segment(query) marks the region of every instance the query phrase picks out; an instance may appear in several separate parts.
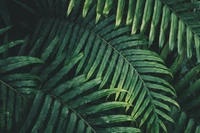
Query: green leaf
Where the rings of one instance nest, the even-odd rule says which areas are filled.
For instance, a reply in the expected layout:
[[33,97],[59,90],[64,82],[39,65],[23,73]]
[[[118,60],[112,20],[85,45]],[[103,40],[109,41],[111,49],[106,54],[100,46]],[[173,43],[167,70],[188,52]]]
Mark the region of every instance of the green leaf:
[[103,51],[104,51],[106,47],[106,45],[101,45],[101,47],[100,47],[97,55],[96,58],[93,63],[88,73],[87,72],[86,80],[90,78],[91,77],[95,70],[98,66],[101,61],[103,54],[102,50]]
[[175,86],[177,92],[179,92],[181,89],[182,88],[189,83],[190,79],[193,79],[200,71],[200,65],[198,65],[196,66],[189,71],[189,72],[184,75],[185,76],[181,78]]
[[192,56],[192,39],[193,35],[190,29],[188,28],[186,29],[186,33],[187,39],[186,37],[187,45],[187,57],[190,59]]
[[41,55],[41,59],[45,61],[47,60],[55,47],[59,39],[59,38],[60,37],[56,36],[45,50],[43,54]]
[[146,30],[148,26],[148,24],[150,20],[152,12],[152,10],[153,6],[152,8],[153,0],[147,0],[145,4],[145,6],[143,16],[142,22],[140,30],[140,31],[143,35]]
[[150,83],[146,83],[146,86],[151,89],[155,90],[159,90],[163,91],[168,92],[173,95],[175,95],[175,92],[173,91],[169,88],[161,85]]
[[84,132],[85,124],[83,121],[84,120],[80,120],[78,124],[78,127],[77,132],[81,132],[79,133]]
[[58,83],[67,73],[68,75],[68,73],[77,62],[82,58],[83,54],[82,53],[78,55],[70,60],[71,61],[66,62],[66,64],[62,69],[58,71],[54,77],[48,80],[49,83],[44,85],[43,89],[47,90],[52,89],[53,86],[54,88],[54,84],[55,86],[57,82]]
[[193,119],[190,119],[185,130],[186,133],[189,132],[187,133],[194,131],[192,130],[193,128],[195,123]]
[[137,101],[135,105],[131,114],[131,116],[135,116],[133,115],[138,111],[139,107],[141,107],[142,102],[144,101],[146,100],[144,100],[146,95],[146,91],[145,91],[141,93],[140,93],[139,97],[140,97]]
[[118,0],[117,10],[116,19],[116,23],[115,28],[116,28],[120,25],[124,11],[125,3],[127,1],[122,0]]
[[103,9],[103,5],[104,7],[105,0],[99,0],[97,1],[96,14],[96,18],[95,23],[99,23],[98,22],[101,16]]
[[151,23],[151,27],[149,37],[149,47],[151,45],[155,38],[156,34],[156,30],[161,16],[161,12],[160,12],[162,8],[161,9],[162,5],[161,7],[162,3],[158,0],[155,0],[154,9],[153,15]]
[[171,111],[171,109],[167,104],[163,104],[162,102],[155,100],[151,101],[157,106],[166,110],[169,112]]
[[[30,127],[32,123],[32,122],[35,118],[35,116],[39,110],[40,102],[41,104],[44,94],[42,92],[38,92],[38,93],[35,98],[34,103],[33,101],[32,107],[30,111],[28,116],[27,116],[24,124],[21,130],[22,133],[26,133],[27,131],[27,129],[28,131]],[[46,106],[49,104],[44,105]]]
[[59,109],[61,106],[60,102],[56,101],[55,101],[53,106],[53,110],[52,110],[50,118],[47,125],[46,129],[44,133],[48,133],[53,132],[54,127],[56,122],[55,120],[56,120],[59,114]]
[[183,43],[184,39],[183,41],[184,37],[183,39],[185,30],[185,24],[180,20],[179,19],[178,28],[178,39],[177,37],[178,41],[178,54],[181,55],[183,51]]
[[43,123],[47,116],[48,112],[49,111],[52,100],[53,99],[49,96],[48,95],[45,99],[45,101],[43,105],[42,110],[40,112],[36,122],[33,127],[31,131],[32,132],[38,132],[40,128],[40,127]]
[[176,42],[174,41],[176,41],[177,27],[178,19],[176,15],[172,13],[171,16],[171,24],[169,38],[169,49],[171,52],[174,48]]
[[82,97],[78,99],[71,102],[69,102],[69,105],[73,108],[77,108],[77,107],[82,105],[85,104],[89,103],[96,100],[109,95],[114,94],[118,92],[127,92],[124,90],[116,88],[112,89],[111,88],[109,89],[101,90],[90,94]]
[[131,127],[114,127],[112,128],[103,128],[102,130],[98,129],[100,130],[97,130],[97,132],[102,133],[108,133],[113,132],[117,133],[120,132],[118,133],[123,132],[125,131],[127,133],[140,133],[141,132],[140,129]]
[[198,64],[200,61],[200,41],[198,37],[198,36],[195,35],[194,38],[196,50],[197,58]]
[[179,108],[180,108],[177,102],[174,100],[166,96],[159,94],[160,93],[151,92],[151,95],[156,98],[159,99],[161,99],[162,100],[170,103],[173,104]]
[[70,0],[70,1],[67,12],[67,17],[71,12],[72,10],[75,5],[76,0]]
[[196,131],[195,129],[195,133],[198,133],[200,130],[200,126],[197,126]]
[[5,32],[6,32],[14,26],[8,26],[4,28],[1,28],[0,31],[0,35],[4,33]]
[[163,11],[161,24],[160,28],[161,27],[160,31],[159,40],[159,47],[162,48],[164,44],[165,40],[165,33],[167,29],[169,20],[170,20],[170,11],[168,7],[166,6],[163,7]]
[[135,10],[134,19],[132,25],[132,29],[131,33],[132,35],[136,33],[137,29],[139,28],[139,24],[141,20],[143,14],[141,13],[143,13],[142,9],[144,2],[145,1],[137,1]]
[[129,0],[128,7],[127,19],[126,20],[126,25],[130,25],[132,23],[134,14],[134,9],[133,11],[134,7],[134,0]]
[[107,103],[103,103],[89,107],[86,108],[78,111],[80,114],[84,115],[89,114],[93,114],[104,111],[116,108],[131,106],[131,105],[125,102],[105,102]]
[[0,54],[5,52],[9,49],[19,44],[24,43],[24,40],[20,40],[12,42],[11,42],[7,44],[5,44],[1,46],[0,47]]
[[140,106],[139,110],[135,113],[133,117],[136,119],[145,111],[147,111],[144,109],[146,109],[150,101],[150,98],[148,98],[148,100],[147,98],[141,106]]
[[[145,112],[145,113],[140,122],[139,127],[141,127],[148,118],[149,117],[151,112],[152,112],[153,108],[151,107],[149,107]],[[154,116],[155,115],[151,116],[154,117]]]
[[162,127],[165,132],[167,132],[167,129],[164,123],[159,119],[158,118],[158,122],[161,127]]
[[9,74],[4,76],[0,76],[0,79],[7,82],[19,81],[28,80],[34,80],[41,81],[39,77],[35,75],[27,73],[22,73],[24,74],[20,73],[16,73],[12,74]]
[[171,122],[174,123],[174,120],[170,117],[167,115],[165,115],[167,114],[160,110],[155,109],[157,110],[155,110],[157,114],[161,116],[162,118],[166,119],[166,120]]
[[44,63],[43,61],[39,59],[34,57],[20,56],[16,56],[14,57],[10,57],[5,59],[1,59],[0,62],[0,73],[5,73],[18,68],[33,64]]
[[125,115],[109,115],[107,116],[98,117],[96,118],[92,118],[87,121],[90,123],[92,123],[92,125],[99,125],[103,124],[107,123],[105,124],[114,123],[126,122],[130,121],[132,122],[136,120],[131,116]]
[[113,0],[106,0],[105,5],[103,11],[103,13],[106,17],[108,15],[111,9],[113,2]]
[[76,77],[75,77],[72,79],[63,83],[64,84],[60,84],[58,87],[54,88],[55,89],[51,92],[52,94],[53,95],[58,96],[64,92],[65,91],[71,88],[80,86],[82,84],[86,81],[85,79],[85,75],[81,75]]
[[85,0],[83,10],[83,15],[82,13],[83,18],[85,18],[88,12],[89,8],[93,1],[94,0]]
[[88,82],[87,82],[81,86],[79,86],[73,89],[66,94],[65,94],[60,97],[62,100],[62,101],[67,102],[67,101],[72,99],[73,98],[74,98],[79,95],[85,92],[90,89],[91,89],[97,85],[100,84],[101,80],[100,77],[99,79],[95,79]]
[[77,115],[75,113],[71,113],[69,120],[69,123],[66,129],[66,133],[67,132],[71,133],[74,132],[75,126],[77,119]]

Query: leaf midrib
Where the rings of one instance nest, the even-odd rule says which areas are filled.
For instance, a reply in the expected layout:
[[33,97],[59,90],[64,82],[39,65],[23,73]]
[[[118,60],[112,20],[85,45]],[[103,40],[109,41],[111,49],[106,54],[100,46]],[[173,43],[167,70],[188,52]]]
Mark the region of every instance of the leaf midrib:
[[[153,105],[153,100],[152,96],[151,96],[147,86],[146,85],[144,81],[140,75],[137,71],[137,69],[132,65],[131,64],[120,52],[121,51],[119,51],[108,42],[99,35],[92,31],[88,29],[88,31],[104,42],[113,49],[114,49],[114,51],[118,53],[125,61],[126,62],[132,67],[138,76],[140,80],[141,80],[143,85],[144,85],[145,90],[147,91],[147,95],[150,97],[150,101],[151,105],[153,108],[154,115],[155,113],[157,118],[158,117],[156,112],[155,111],[156,108],[154,104]],[[79,25],[80,27],[86,30],[83,26]]]

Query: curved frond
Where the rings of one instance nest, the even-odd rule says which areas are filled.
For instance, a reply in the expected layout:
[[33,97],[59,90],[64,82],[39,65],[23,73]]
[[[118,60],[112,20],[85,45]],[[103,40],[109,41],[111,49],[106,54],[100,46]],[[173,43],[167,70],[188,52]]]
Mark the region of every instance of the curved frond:
[[[116,121],[112,119],[118,116],[113,114],[112,117],[103,113],[103,111],[129,106],[129,104],[122,102],[110,102],[108,101],[104,103],[94,103],[94,101],[106,96],[119,92],[124,90],[116,89],[106,89],[101,91],[97,91],[90,95],[89,95],[83,91],[81,92],[79,91],[84,89],[85,91],[95,89],[94,86],[98,85],[100,80],[96,79],[89,81],[85,81],[85,76],[79,76],[65,83],[65,89],[61,89],[64,91],[61,91],[59,86],[52,90],[51,95],[47,95],[40,91],[39,91],[34,100],[32,108],[22,128],[21,132],[24,133],[29,131],[33,132],[37,131],[37,132],[41,131],[48,132],[67,132],[71,133],[78,132],[76,133],[83,132],[101,132],[98,130],[108,130],[107,127],[110,120],[112,124],[113,123],[133,121],[135,120],[131,117],[126,115],[120,116],[124,119],[121,121]],[[106,116],[105,120],[101,121],[101,127],[98,127],[96,123],[93,123],[90,119],[92,115],[97,116],[103,115],[105,118]],[[129,129],[133,131],[140,132],[140,130],[135,128],[129,127],[123,127],[122,131],[125,131]],[[75,97],[81,97],[82,100],[75,100],[74,102]],[[86,107],[85,104],[91,104],[90,107]],[[82,82],[82,84],[77,85],[76,82]],[[51,117],[47,117],[49,111]],[[109,131],[115,131],[114,128]],[[58,121],[58,125],[54,123]],[[93,97],[93,95],[97,96],[99,97]],[[81,81],[77,81],[78,78]],[[39,116],[37,115],[39,112]],[[87,85],[92,84],[94,85]],[[104,106],[101,105],[104,104]]]
[[[199,12],[195,12],[198,7],[200,2],[171,1],[163,0],[100,0],[96,1],[92,0],[43,0],[45,1],[35,0],[36,10],[28,7],[22,3],[15,1],[20,5],[34,14],[37,14],[38,20],[33,34],[26,36],[25,40],[21,40],[9,42],[8,38],[6,38],[6,43],[0,46],[0,88],[1,96],[0,100],[1,104],[1,131],[13,132],[16,127],[18,132],[43,132],[47,133],[52,132],[65,132],[69,133],[78,132],[150,132],[154,133],[165,132],[199,132],[199,105],[200,101],[199,92],[200,81],[199,78],[200,66],[194,64],[192,56],[196,55],[198,63],[200,60],[199,37]],[[0,30],[0,34],[2,34],[11,28],[10,26]],[[152,50],[161,52],[160,56],[154,52],[146,49],[154,49]],[[186,54],[192,63],[187,65]],[[17,48],[12,55],[12,48]],[[167,57],[169,53],[173,55],[168,59]],[[157,44],[160,49],[155,49]],[[171,65],[170,70],[166,67]],[[196,54],[192,51],[196,49]],[[166,62],[162,60],[166,58]],[[181,111],[178,111],[177,106]]]
[[[5,53],[7,52],[13,47],[19,44],[24,43],[24,40],[18,40],[16,41],[10,42],[6,44],[0,45],[0,95],[1,106],[0,104],[1,125],[0,123],[1,132],[19,132],[19,127],[23,126],[22,125],[18,124],[23,122],[27,113],[29,109],[30,99],[34,99],[35,95],[38,91],[34,90],[40,86],[40,78],[34,75],[26,73],[25,71],[21,72],[20,71],[19,69],[29,70],[25,67],[28,65],[34,66],[35,64],[39,64],[44,63],[43,61],[37,58],[32,57],[22,56],[7,57]],[[6,27],[0,30],[0,34],[4,32],[5,32],[11,28],[11,26]]]
[[[18,123],[22,123],[24,120],[28,110],[29,110],[29,106],[30,102],[23,94],[24,93],[20,94],[20,90],[14,88],[10,86],[1,80],[0,81],[0,99],[1,103],[0,108],[0,115],[1,119],[0,124],[0,131],[3,132],[19,132],[19,130],[22,125]],[[20,88],[23,89],[23,88],[24,87]]]
[[199,85],[200,87],[200,80],[198,76],[200,69],[199,65],[193,68],[184,75],[184,77],[178,81],[175,87],[176,91],[177,89],[177,93],[179,96],[178,95],[177,100],[181,107],[185,112],[191,116],[197,121],[199,122],[200,120],[200,116],[198,112],[200,103],[200,99],[199,94],[200,90]]
[[[183,3],[181,0],[181,3],[175,1],[157,0],[136,0],[138,1],[130,0],[129,1],[117,0],[118,5],[112,0],[108,0],[100,2],[96,3],[91,0],[85,0],[83,8],[83,16],[84,18],[89,10],[89,7],[92,7],[92,1],[94,6],[97,3],[96,10],[96,22],[98,21],[101,15],[107,16],[113,7],[117,6],[115,13],[116,13],[116,21],[115,25],[117,28],[120,24],[122,19],[125,15],[126,23],[128,25],[132,25],[131,34],[136,34],[139,30],[141,34],[145,34],[149,36],[149,46],[155,41],[158,36],[159,40],[159,47],[162,48],[166,43],[169,39],[169,50],[171,51],[177,47],[179,55],[182,53],[184,47],[188,48],[187,49],[187,57],[190,58],[192,57],[193,46],[196,50],[197,61],[200,62],[200,56],[199,52],[200,50],[199,43],[200,37],[199,39],[200,32],[199,25],[198,20],[199,22],[199,12],[187,12],[198,7],[199,7],[200,2],[191,2]],[[70,0],[70,4],[68,6],[68,11],[67,15],[69,15],[71,10],[75,7],[76,2],[79,3],[75,0]],[[128,11],[124,11],[124,6],[128,6]],[[184,38],[187,38],[184,44]],[[150,30],[146,29],[150,28]]]
[[[106,108],[100,111],[108,110],[111,107],[121,107],[121,104],[127,103],[126,111],[131,112],[131,116],[142,126],[147,124],[149,120],[151,123],[147,126],[151,127],[156,124],[166,130],[165,124],[162,124],[164,120],[172,122],[174,121],[163,112],[170,111],[168,104],[178,105],[174,100],[169,97],[175,95],[175,91],[173,89],[164,79],[157,81],[161,77],[155,76],[158,74],[162,74],[171,75],[170,71],[164,66],[164,62],[156,53],[145,50],[140,50],[136,48],[149,44],[146,40],[141,40],[141,35],[130,36],[125,33],[132,31],[130,27],[121,27],[114,31],[112,30],[115,26],[114,16],[109,17],[103,21],[97,24],[94,23],[96,20],[91,18],[96,14],[92,11],[96,9],[94,7],[91,12],[88,12],[89,15],[83,21],[80,16],[75,18],[74,14],[67,19],[75,19],[76,24],[71,21],[66,21],[64,24],[63,21],[48,19],[41,19],[36,30],[38,33],[33,35],[33,38],[37,38],[39,30],[41,26],[47,24],[44,30],[41,34],[40,38],[44,38],[47,37],[47,29],[50,34],[47,41],[42,40],[33,42],[32,43],[36,49],[41,48],[48,53],[49,57],[42,60],[48,61],[48,58],[59,58],[54,62],[50,63],[49,67],[45,68],[45,73],[49,73],[49,75],[43,76],[42,80],[49,84],[44,84],[42,88],[45,91],[50,91],[64,80],[64,77],[71,78],[68,74],[70,69],[74,69],[77,76],[83,73],[85,74],[87,83],[77,89],[70,91],[64,95],[67,86],[71,89],[73,83],[69,81],[69,87],[67,82],[60,86],[59,89],[53,90],[57,97],[61,94],[64,94],[59,98],[63,101],[71,104],[70,99],[74,98],[89,90],[88,85],[92,88],[96,85],[96,80],[90,80],[95,77],[98,79],[102,77],[101,82],[98,82],[99,93],[106,88],[117,88],[126,90],[128,92],[117,92],[114,99],[122,102],[104,103],[101,104]],[[89,113],[95,113],[99,112],[98,106],[91,106],[81,111]],[[55,73],[55,62],[59,62],[58,66],[64,64],[64,67]],[[65,26],[64,30],[60,28],[53,28],[60,23]],[[41,67],[33,70],[31,72],[38,73],[41,71],[42,65]],[[30,52],[33,54],[30,54],[40,58],[45,57],[39,54]],[[67,52],[67,58],[64,58],[64,54],[60,54],[63,52]],[[85,103],[79,100],[78,99],[77,104],[83,104]],[[76,80],[78,85],[83,83]],[[91,98],[94,96],[96,94],[90,94]],[[86,101],[88,96],[82,98]],[[39,45],[39,43],[44,43],[44,46]],[[77,105],[70,105],[75,108]],[[149,74],[151,78],[146,78]],[[159,128],[155,131],[159,133]],[[59,40],[57,39],[57,35],[59,35]],[[54,45],[57,43],[61,45]],[[47,49],[54,49],[53,51]],[[127,105],[133,105],[133,107],[129,106]],[[38,51],[32,50],[32,51],[36,52]],[[151,117],[147,117],[150,115],[151,113]],[[81,52],[84,54],[79,54]]]
[[[41,73],[42,85],[41,87],[42,91],[50,93],[70,107],[84,106],[88,102],[93,102],[89,99],[95,100],[95,95],[105,96],[105,94],[111,98],[112,91],[104,91],[105,88],[118,88],[128,91],[126,92],[120,91],[115,94],[114,98],[117,102],[108,102],[97,105],[90,106],[81,110],[80,114],[87,115],[94,115],[97,113],[119,107],[125,107],[125,111],[131,115],[144,130],[148,130],[156,124],[158,127],[155,132],[160,132],[160,127],[166,132],[166,128],[164,121],[174,122],[171,118],[164,113],[170,111],[169,104],[179,105],[170,97],[175,95],[175,90],[163,79],[158,81],[156,80],[162,78],[156,75],[172,75],[167,67],[165,67],[164,62],[156,53],[146,50],[137,49],[137,47],[142,47],[148,45],[147,39],[141,39],[141,35],[130,36],[127,33],[131,31],[131,27],[120,27],[116,30],[112,31],[115,26],[115,15],[114,15],[96,24],[94,19],[95,13],[95,8],[94,6],[83,21],[82,16],[76,16],[76,12],[72,12],[66,21],[52,18],[41,18],[32,37],[26,37],[27,41],[20,47],[19,53],[23,55],[24,54],[42,59],[46,63],[35,67],[30,70],[30,73],[37,74]],[[36,122],[35,125],[31,124],[26,128],[26,125],[22,130],[30,130],[37,131],[41,127]],[[43,111],[39,110],[44,113],[49,111],[53,98],[49,95],[45,96],[49,101],[49,103],[44,105],[49,107]],[[85,94],[92,88],[97,88],[99,91],[87,95]],[[85,102],[76,99],[80,94]],[[85,73],[85,78],[81,77],[77,76]],[[40,121],[46,114],[38,117]],[[75,75],[79,80],[73,79]],[[72,105],[75,99],[76,105]],[[29,51],[25,51],[25,49],[30,49]],[[39,49],[44,52],[38,52]],[[51,59],[57,59],[52,62]],[[74,80],[68,82],[71,78]],[[147,78],[148,74],[151,78]],[[75,88],[72,90],[69,88]],[[108,128],[110,131],[112,128]]]
[[198,133],[200,131],[200,127],[198,123],[192,118],[184,111],[180,111],[175,107],[173,107],[171,112],[170,115],[173,119],[174,119],[175,123],[174,125],[169,124],[168,126],[169,132],[181,133],[184,132]]

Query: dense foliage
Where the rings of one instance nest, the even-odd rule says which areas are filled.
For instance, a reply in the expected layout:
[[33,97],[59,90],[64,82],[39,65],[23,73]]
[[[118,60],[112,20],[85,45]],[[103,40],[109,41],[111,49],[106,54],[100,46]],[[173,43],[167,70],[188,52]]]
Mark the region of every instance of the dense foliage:
[[58,133],[121,132],[133,133],[138,132],[147,133],[145,132],[158,133],[164,132],[175,133],[200,133],[200,128],[199,124],[200,120],[200,63],[200,15],[199,10],[200,2],[196,1],[182,0],[73,0],[37,0],[33,1],[17,0],[0,0],[0,7],[0,112],[0,131],[6,133],[52,133]]

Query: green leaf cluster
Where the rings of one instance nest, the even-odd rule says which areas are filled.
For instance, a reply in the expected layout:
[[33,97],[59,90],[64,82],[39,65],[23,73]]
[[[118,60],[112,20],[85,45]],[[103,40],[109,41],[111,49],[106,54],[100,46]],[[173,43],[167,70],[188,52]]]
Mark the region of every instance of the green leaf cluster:
[[[37,18],[35,26],[32,31],[26,34],[24,39],[17,39],[11,36],[10,33],[17,34],[13,29],[15,25],[10,27],[4,13],[0,11],[0,15],[7,26],[1,27],[0,32],[1,38],[0,43],[0,114],[0,127],[2,132],[37,133],[43,132],[46,133],[59,133],[122,132],[132,133],[141,132],[161,133],[159,132],[180,133],[184,132],[197,133],[200,131],[199,125],[200,117],[199,113],[200,98],[199,100],[200,88],[200,56],[199,37],[200,33],[199,12],[199,2],[190,2],[187,0],[176,1],[158,0],[66,0],[35,0],[33,6],[27,2],[11,1],[19,6],[21,10],[28,11],[30,15]],[[3,11],[10,17],[8,11],[4,9]],[[27,29],[27,25],[25,21],[22,25]],[[8,1],[8,10],[10,10]]]

